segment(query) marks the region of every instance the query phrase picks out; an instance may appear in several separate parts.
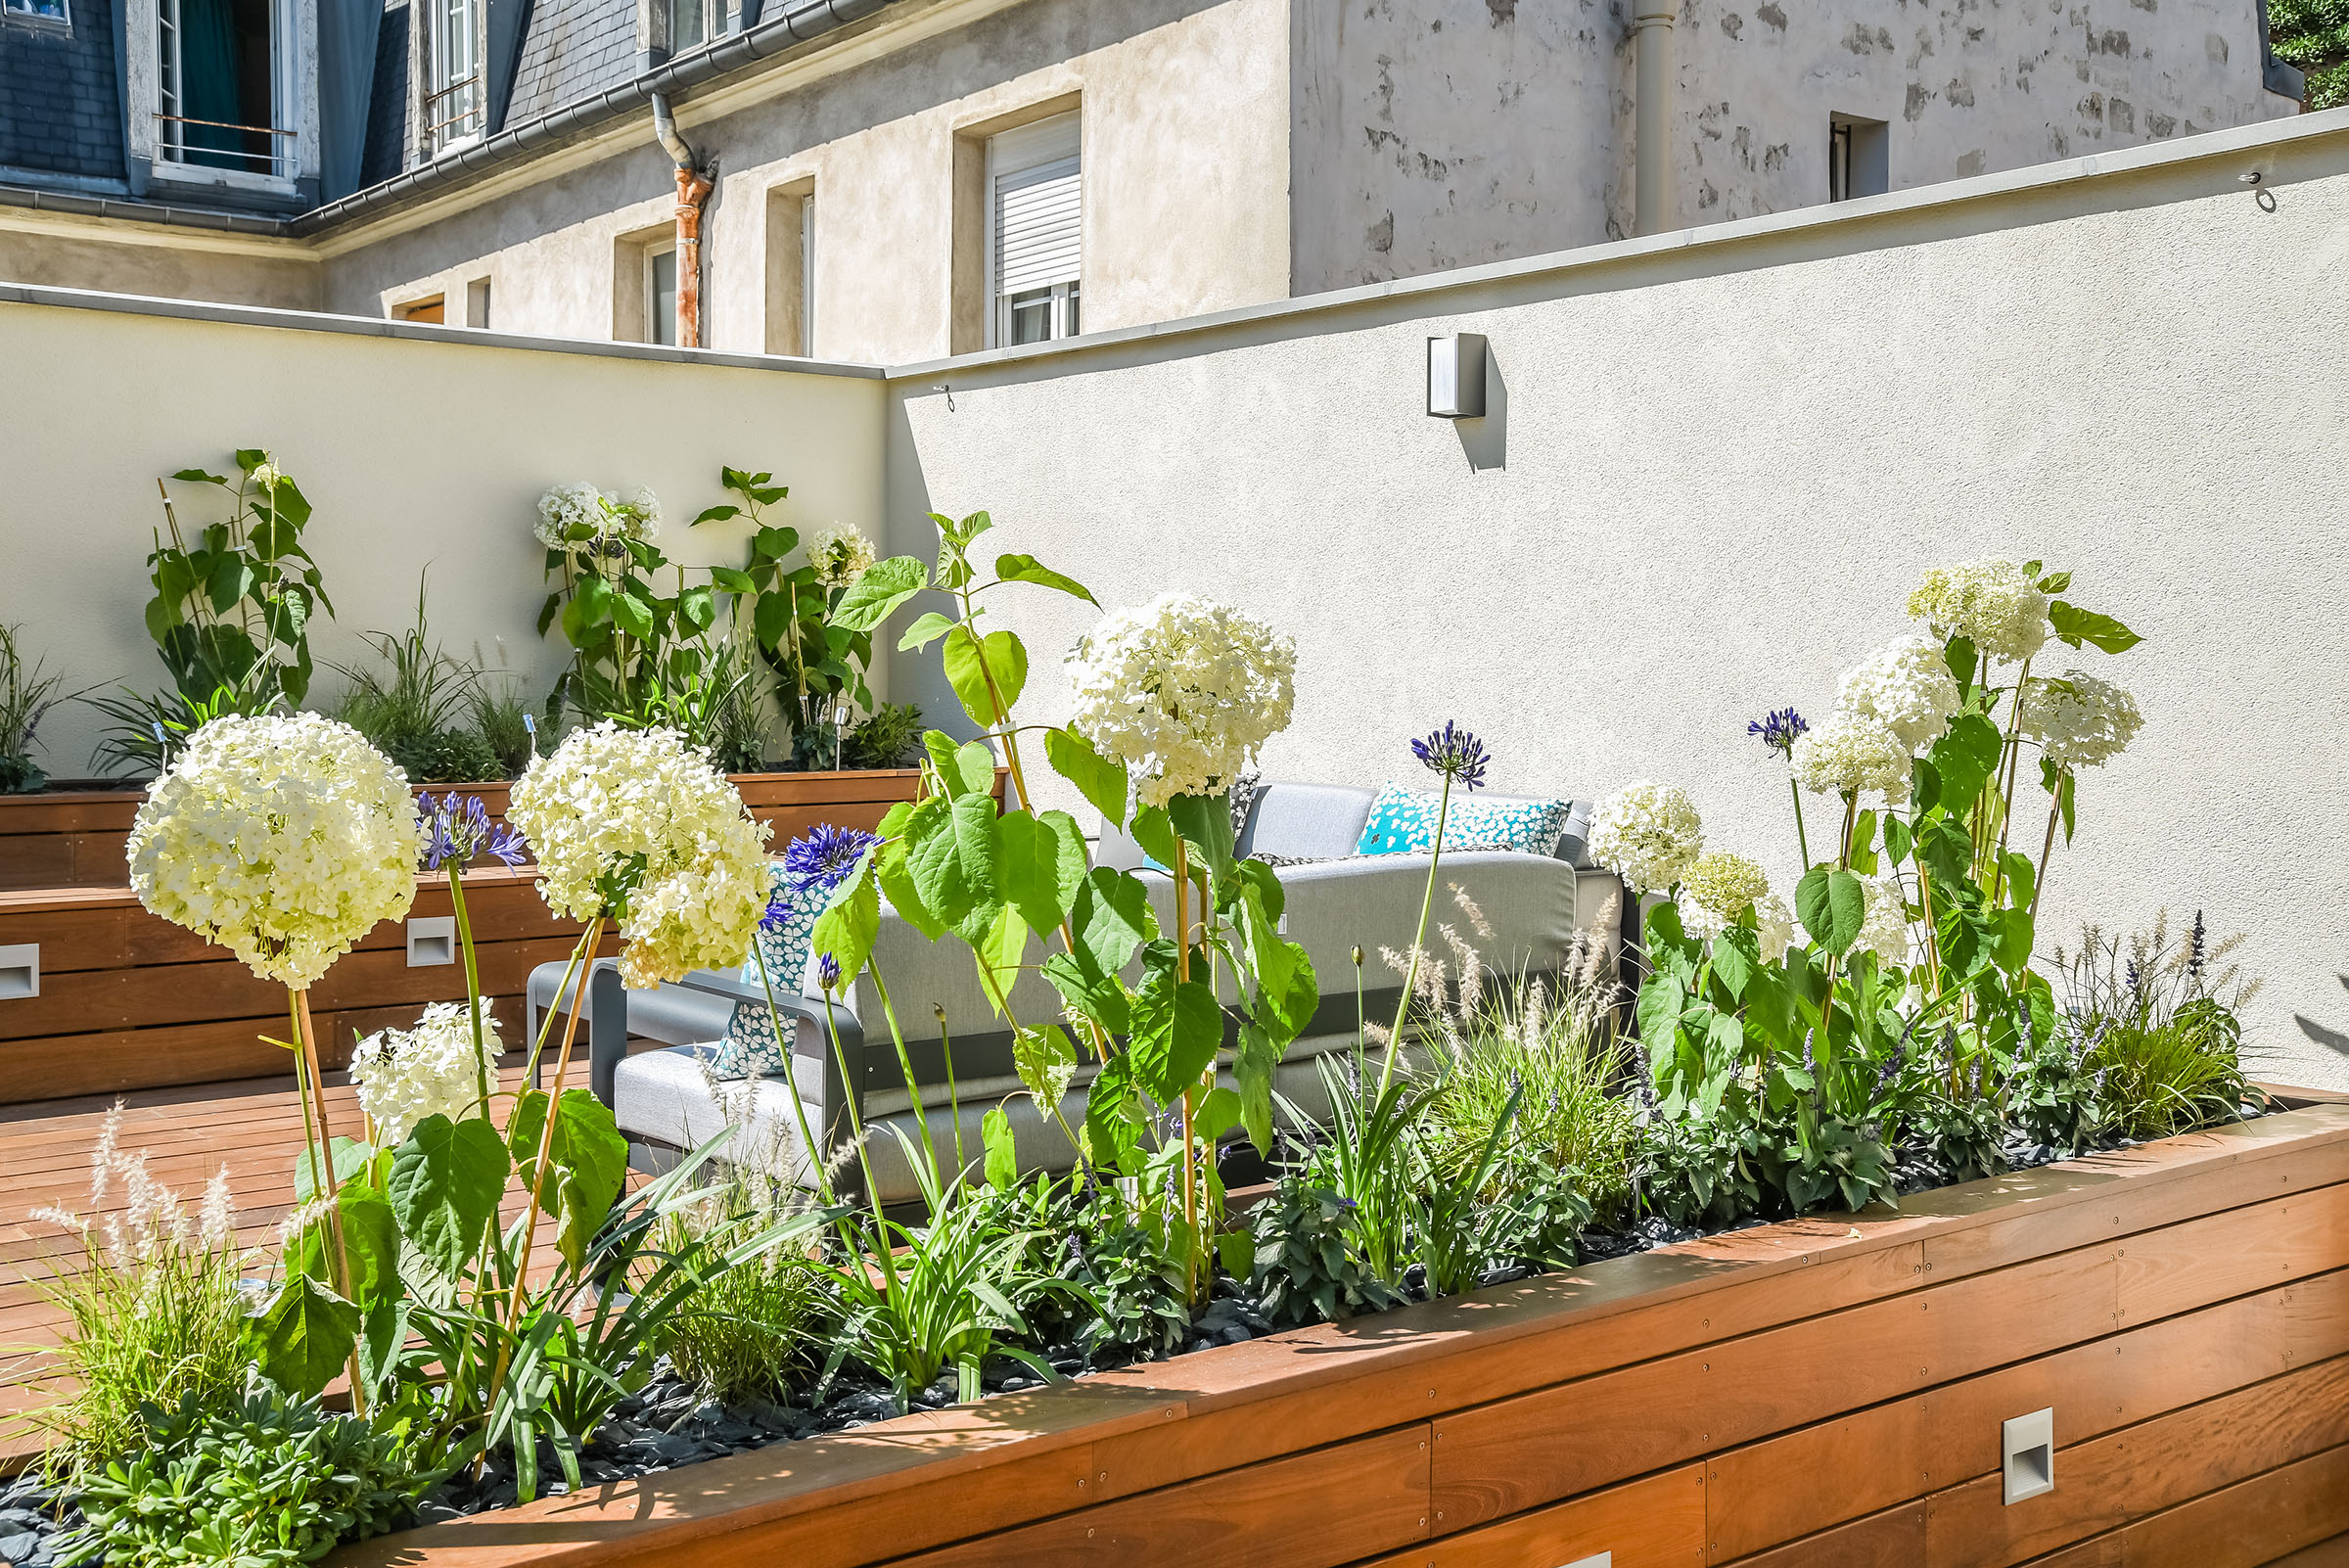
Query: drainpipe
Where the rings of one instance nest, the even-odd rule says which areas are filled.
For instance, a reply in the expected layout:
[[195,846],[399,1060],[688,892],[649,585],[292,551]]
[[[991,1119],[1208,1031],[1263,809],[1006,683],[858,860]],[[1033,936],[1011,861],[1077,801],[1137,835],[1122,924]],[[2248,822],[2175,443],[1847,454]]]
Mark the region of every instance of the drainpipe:
[[1677,0],[1635,0],[1635,235],[1647,235],[1661,231],[1673,223],[1673,172],[1670,155],[1674,69],[1672,32]]
[[679,347],[702,347],[701,268],[701,224],[705,203],[714,186],[702,172],[694,151],[681,139],[665,93],[651,93],[656,137],[673,161],[677,197],[675,210],[677,264],[677,337]]

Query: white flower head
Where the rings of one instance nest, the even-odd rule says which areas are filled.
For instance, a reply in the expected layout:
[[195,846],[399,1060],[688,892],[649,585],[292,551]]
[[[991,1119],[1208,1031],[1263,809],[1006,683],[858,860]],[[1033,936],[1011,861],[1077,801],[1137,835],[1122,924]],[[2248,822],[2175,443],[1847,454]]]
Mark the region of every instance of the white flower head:
[[2143,715],[2133,695],[2118,685],[2075,669],[2056,678],[2032,677],[2017,715],[2019,733],[2041,745],[2046,759],[2062,768],[2099,765],[2125,750],[2142,727]]
[[494,1090],[497,1081],[494,1058],[500,1047],[486,998],[480,1001],[483,1049],[477,1057],[473,1030],[463,1003],[438,1002],[427,1006],[418,1024],[409,1030],[384,1030],[359,1041],[349,1067],[360,1104],[374,1126],[381,1147],[396,1147],[423,1121],[436,1113],[457,1120],[476,1110],[484,1078]]
[[1759,954],[1764,962],[1773,964],[1783,959],[1792,945],[1795,935],[1794,918],[1782,898],[1773,891],[1766,894],[1754,904],[1759,930]]
[[1681,907],[1684,930],[1707,939],[1722,933],[1750,908],[1757,909],[1772,894],[1767,874],[1759,864],[1747,857],[1724,852],[1701,853],[1681,879]]
[[1794,746],[1792,761],[1795,779],[1806,791],[1838,796],[1855,793],[1882,792],[1893,805],[1907,800],[1911,785],[1913,756],[1892,729],[1875,717],[1854,713],[1841,705],[1825,723],[1801,737]]
[[748,951],[768,894],[767,826],[752,819],[735,786],[678,733],[665,728],[632,730],[608,722],[575,732],[514,784],[507,820],[524,834],[537,853],[540,895],[554,912],[584,920],[606,909],[601,880],[643,863],[618,922],[628,943],[619,965],[625,986],[643,990],[697,969],[739,965]]
[[656,495],[649,487],[640,485],[611,508],[618,518],[618,531],[628,537],[648,542],[659,533],[662,521],[662,511]]
[[265,492],[271,490],[284,477],[282,471],[272,461],[264,460],[250,472],[249,481],[256,488]]
[[650,488],[639,486],[624,500],[605,493],[593,484],[582,482],[552,486],[540,497],[534,533],[549,548],[576,550],[585,548],[600,556],[621,554],[620,539],[649,542],[659,531],[662,514],[658,500]]
[[1925,621],[1939,637],[1967,637],[1985,662],[2019,663],[2034,656],[2048,638],[2050,598],[2019,566],[2001,557],[1929,570],[1907,602],[1911,618]]
[[132,888],[147,908],[228,948],[259,977],[305,989],[379,923],[406,916],[426,837],[404,775],[351,727],[312,713],[281,716],[222,717],[203,726],[147,794],[126,846]]
[[1286,728],[1293,715],[1295,656],[1294,641],[1240,610],[1173,591],[1143,607],[1111,612],[1078,642],[1066,661],[1075,700],[1072,724],[1105,756],[1128,764],[1138,806],[1162,807],[1176,796],[1210,794],[1228,788],[1267,738]]
[[1963,703],[1960,691],[1950,670],[1942,644],[1914,633],[1901,636],[1842,678],[1838,709],[1874,719],[1887,727],[1911,754],[1921,754],[1939,740]]
[[1910,961],[1911,942],[1904,893],[1896,879],[1889,877],[1864,878],[1865,917],[1854,950],[1873,950],[1885,964],[1904,966]]
[[827,588],[842,588],[851,584],[875,563],[877,553],[874,543],[853,526],[835,523],[831,528],[812,530],[806,544],[806,558],[820,584]]
[[1690,798],[1681,788],[1643,780],[1629,784],[1607,800],[1594,815],[1587,850],[1593,860],[1615,871],[1635,894],[1668,888],[1680,883],[1697,862],[1703,849],[1702,821]]

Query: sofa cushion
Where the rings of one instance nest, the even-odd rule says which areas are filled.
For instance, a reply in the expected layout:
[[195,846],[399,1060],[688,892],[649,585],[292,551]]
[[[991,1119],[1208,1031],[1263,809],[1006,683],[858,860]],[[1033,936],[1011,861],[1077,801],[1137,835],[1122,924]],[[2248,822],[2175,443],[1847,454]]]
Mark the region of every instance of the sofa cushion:
[[1239,842],[1239,853],[1245,855],[1262,852],[1295,859],[1353,855],[1377,792],[1364,787],[1307,783],[1268,782],[1259,786],[1248,829]]
[[1364,823],[1357,848],[1364,855],[1430,852],[1441,813],[1447,850],[1500,850],[1548,856],[1556,852],[1574,807],[1568,800],[1480,796],[1454,790],[1447,806],[1442,797],[1391,782],[1378,794]]

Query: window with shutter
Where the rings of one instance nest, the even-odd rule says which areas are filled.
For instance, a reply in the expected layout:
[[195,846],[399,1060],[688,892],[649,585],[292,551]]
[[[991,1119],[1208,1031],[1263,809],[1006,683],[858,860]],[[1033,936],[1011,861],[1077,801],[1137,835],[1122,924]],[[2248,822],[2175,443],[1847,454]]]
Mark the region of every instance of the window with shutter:
[[1002,133],[989,141],[990,313],[990,345],[1002,346],[1043,342],[1079,333],[1082,213],[1079,115],[1071,112]]

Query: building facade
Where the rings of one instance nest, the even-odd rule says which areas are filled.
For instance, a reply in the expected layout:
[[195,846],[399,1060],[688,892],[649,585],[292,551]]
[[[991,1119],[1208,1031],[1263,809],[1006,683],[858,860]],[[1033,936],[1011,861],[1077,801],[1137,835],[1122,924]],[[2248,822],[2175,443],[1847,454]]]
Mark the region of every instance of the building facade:
[[[2301,81],[2270,52],[2260,0],[0,0],[0,278],[435,321],[532,334],[901,363],[1174,318],[2001,170],[2298,113]],[[1643,79],[1657,147],[1637,148]]]

